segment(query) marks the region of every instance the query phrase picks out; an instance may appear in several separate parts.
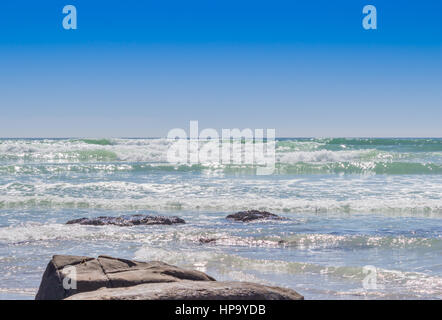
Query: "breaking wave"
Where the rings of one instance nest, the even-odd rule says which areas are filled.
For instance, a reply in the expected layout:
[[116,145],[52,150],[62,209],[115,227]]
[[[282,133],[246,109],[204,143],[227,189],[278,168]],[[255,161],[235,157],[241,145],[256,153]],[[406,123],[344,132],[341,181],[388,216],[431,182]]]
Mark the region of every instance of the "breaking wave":
[[[222,164],[214,165],[187,165],[177,166],[167,162],[167,152],[172,142],[166,139],[3,139],[0,143],[0,173],[31,172],[40,168],[51,170],[50,165],[60,165],[59,171],[86,171],[90,172],[106,170],[113,171],[119,167],[123,170],[144,171],[156,170],[185,171],[219,170],[229,173],[254,173],[255,166]],[[276,150],[276,174],[442,174],[442,139],[282,139],[277,141]],[[241,140],[232,143],[241,144]]]

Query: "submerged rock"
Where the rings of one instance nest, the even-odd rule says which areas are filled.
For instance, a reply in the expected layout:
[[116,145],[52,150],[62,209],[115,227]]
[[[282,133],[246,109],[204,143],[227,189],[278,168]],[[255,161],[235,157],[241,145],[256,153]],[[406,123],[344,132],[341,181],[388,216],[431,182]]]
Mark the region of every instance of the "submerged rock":
[[144,284],[131,287],[121,288],[103,288],[95,291],[76,294],[66,300],[167,300],[301,300],[304,298],[294,290],[276,287],[267,286],[248,282],[237,282],[197,281],[199,282],[185,280],[171,283]]
[[200,238],[199,241],[200,244],[203,244],[214,243],[219,239],[213,238]]
[[247,222],[258,220],[284,220],[285,218],[279,216],[272,213],[265,211],[253,210],[249,210],[247,211],[243,211],[228,215],[226,218],[231,219],[236,221]]
[[70,224],[93,225],[97,226],[106,225],[129,226],[140,225],[155,225],[159,224],[166,225],[179,224],[183,224],[186,222],[184,220],[178,217],[174,216],[169,217],[167,216],[158,216],[148,215],[136,214],[134,215],[125,215],[117,217],[102,216],[94,218],[81,218],[68,221],[66,224]]
[[[93,291],[103,287],[110,288],[115,288],[133,286],[145,283],[150,283],[171,282],[184,280],[201,281],[214,281],[214,279],[204,273],[197,271],[184,269],[161,262],[156,261],[148,262],[141,262],[115,258],[107,256],[101,256],[95,258],[79,256],[55,255],[49,263],[43,275],[41,283],[35,300],[56,300],[63,299],[77,293]],[[76,279],[75,286],[71,279]]]

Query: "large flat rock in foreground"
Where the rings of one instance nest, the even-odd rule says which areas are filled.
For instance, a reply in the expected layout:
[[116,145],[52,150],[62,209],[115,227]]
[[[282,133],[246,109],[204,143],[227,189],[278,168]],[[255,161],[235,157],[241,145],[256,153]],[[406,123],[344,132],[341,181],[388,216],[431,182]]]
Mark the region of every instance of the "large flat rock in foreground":
[[169,283],[145,284],[123,288],[103,288],[95,291],[76,294],[69,297],[67,300],[301,300],[304,298],[293,290],[276,287],[272,287],[248,282],[229,282],[207,281],[194,281],[185,280],[177,282]]
[[[203,281],[214,281],[214,279],[204,273],[193,270],[188,270],[157,261],[145,262],[141,262],[104,256],[100,256],[95,258],[80,256],[55,255],[49,263],[43,275],[39,289],[36,296],[36,300],[56,300],[63,299],[77,293],[93,291],[103,287],[114,288],[133,286],[145,283],[150,283],[173,282],[182,280]],[[74,287],[73,279],[76,279]]]
[[288,300],[298,300],[304,298],[293,290],[244,282],[219,282],[203,272],[181,268],[158,261],[142,262],[103,256],[96,258],[81,256],[55,255],[48,264],[43,276],[38,292],[35,298],[37,300],[85,299],[98,300],[175,300],[179,299],[188,300],[227,300],[248,299],[271,300],[279,299]]

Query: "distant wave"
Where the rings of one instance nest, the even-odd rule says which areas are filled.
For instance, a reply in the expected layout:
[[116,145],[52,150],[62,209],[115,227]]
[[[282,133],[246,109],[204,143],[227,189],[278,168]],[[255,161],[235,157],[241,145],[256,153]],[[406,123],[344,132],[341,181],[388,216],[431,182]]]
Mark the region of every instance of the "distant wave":
[[319,140],[324,142],[327,145],[349,146],[370,147],[386,146],[393,147],[402,147],[407,146],[416,148],[416,150],[429,149],[436,151],[442,151],[442,139],[436,138],[372,138],[331,138],[329,139],[325,139]]
[[113,142],[111,140],[107,139],[83,139],[79,140],[87,144],[102,145],[113,145]]
[[399,174],[407,175],[420,174],[442,174],[442,164],[436,164],[432,163],[428,164],[422,163],[400,162],[338,162],[323,164],[301,163],[291,164],[293,165],[278,165],[278,173],[291,174],[331,174],[335,173],[340,174]]
[[[106,172],[110,173],[118,171],[144,172],[155,171],[192,171],[197,172],[212,171],[237,174],[255,174],[254,166],[248,165],[187,165],[178,166],[167,163],[167,151],[171,143],[166,139],[18,139],[1,139],[0,144],[0,174],[31,174],[61,172]],[[442,174],[442,139],[336,139],[281,139],[276,143],[276,174],[393,174],[397,175],[418,174]]]
[[[226,174],[238,174],[247,175],[256,173],[256,166],[248,165],[227,165],[215,166],[195,164],[193,165],[176,165],[165,163],[149,164],[151,163],[126,163],[122,162],[106,163],[75,163],[53,164],[20,164],[0,165],[0,175],[16,174],[17,175],[56,174],[81,173],[95,173],[112,174],[118,172],[136,173],[161,172],[210,172]],[[442,164],[428,163],[400,162],[361,162],[354,161],[350,162],[341,162],[319,163],[298,162],[293,164],[277,163],[276,166],[275,174],[289,174],[294,175],[317,174],[380,174],[403,175],[414,175],[421,174],[425,175],[438,174],[442,174]],[[79,152],[80,158],[85,159],[97,158],[109,160],[115,159],[116,155],[110,152],[101,151],[99,152]]]

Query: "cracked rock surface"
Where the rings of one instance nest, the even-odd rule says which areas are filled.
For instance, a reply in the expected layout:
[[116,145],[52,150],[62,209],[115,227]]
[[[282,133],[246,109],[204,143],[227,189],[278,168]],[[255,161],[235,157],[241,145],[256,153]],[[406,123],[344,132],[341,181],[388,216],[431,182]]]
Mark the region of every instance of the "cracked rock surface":
[[[188,270],[157,261],[145,262],[141,262],[104,256],[100,256],[97,258],[78,256],[55,255],[48,264],[43,276],[39,289],[36,296],[36,300],[54,300],[63,299],[76,293],[92,291],[103,287],[112,288],[134,286],[145,283],[150,283],[171,282],[183,280],[202,281],[214,281],[214,279],[204,273],[194,270]],[[72,278],[76,277],[76,288],[72,287]]]
[[78,300],[174,300],[178,299],[189,300],[240,300],[244,299],[255,300],[299,300],[304,298],[294,290],[246,282],[226,281],[217,281],[208,275],[200,271],[184,269],[158,261],[142,262],[103,256],[96,258],[81,256],[55,255],[48,264],[43,276],[35,300],[59,300],[63,299]]

